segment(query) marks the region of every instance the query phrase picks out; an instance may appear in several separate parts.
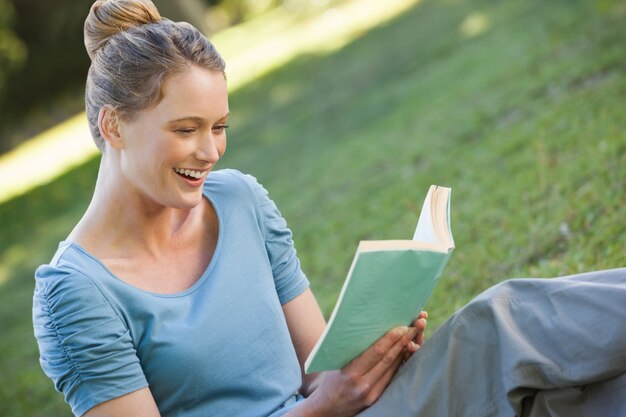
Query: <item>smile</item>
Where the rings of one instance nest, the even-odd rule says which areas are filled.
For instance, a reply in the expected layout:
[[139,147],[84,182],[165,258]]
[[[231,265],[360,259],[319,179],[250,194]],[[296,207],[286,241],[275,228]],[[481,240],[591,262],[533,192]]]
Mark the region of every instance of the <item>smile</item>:
[[174,168],[174,171],[179,174],[188,177],[196,179],[200,179],[203,175],[204,171],[199,171],[186,169]]

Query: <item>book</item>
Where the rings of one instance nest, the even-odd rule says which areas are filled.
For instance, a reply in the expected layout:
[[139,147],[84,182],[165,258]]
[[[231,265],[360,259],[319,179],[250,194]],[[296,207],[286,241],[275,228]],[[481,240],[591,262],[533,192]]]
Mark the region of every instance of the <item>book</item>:
[[305,373],[311,373],[342,368],[359,355],[392,328],[410,324],[423,309],[454,249],[454,242],[450,227],[450,188],[432,185],[427,193],[412,240],[377,240],[360,242],[334,309],[325,330],[305,362]]

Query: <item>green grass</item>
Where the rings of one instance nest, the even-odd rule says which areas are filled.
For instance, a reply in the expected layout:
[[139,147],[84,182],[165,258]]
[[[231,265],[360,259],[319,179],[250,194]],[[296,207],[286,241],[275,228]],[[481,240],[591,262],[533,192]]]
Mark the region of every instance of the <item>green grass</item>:
[[[326,315],[331,311],[359,239],[410,238],[423,197],[430,183],[453,187],[452,224],[457,248],[428,305],[432,329],[483,289],[506,278],[521,276],[552,276],[626,265],[626,139],[624,105],[626,97],[626,25],[626,3],[617,1],[529,0],[494,1],[426,0],[402,16],[331,54],[303,56],[241,89],[231,96],[232,119],[228,152],[221,167],[234,167],[253,174],[266,186],[292,228],[301,261]],[[66,416],[70,413],[39,368],[30,319],[33,268],[46,260],[86,207],[98,167],[95,159],[45,186],[1,205],[0,276],[0,403],[6,416]],[[459,29],[467,17],[479,14],[487,23],[485,32],[466,38]]]

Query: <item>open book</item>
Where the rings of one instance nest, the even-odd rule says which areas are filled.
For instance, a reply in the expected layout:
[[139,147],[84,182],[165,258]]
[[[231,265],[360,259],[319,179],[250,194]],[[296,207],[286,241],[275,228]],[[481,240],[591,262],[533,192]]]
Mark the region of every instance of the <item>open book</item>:
[[454,248],[454,243],[450,228],[449,212],[451,188],[432,185],[429,190],[423,205],[415,233],[412,240],[361,241],[330,319],[321,337],[305,362],[305,372],[310,373],[342,368],[395,326],[409,325],[423,308],[433,289]]

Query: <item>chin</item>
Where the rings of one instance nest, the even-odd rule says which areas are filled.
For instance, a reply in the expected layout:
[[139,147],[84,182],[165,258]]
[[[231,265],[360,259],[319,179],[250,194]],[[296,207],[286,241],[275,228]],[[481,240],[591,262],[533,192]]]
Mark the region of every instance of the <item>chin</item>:
[[180,207],[176,207],[178,208],[185,209],[192,209],[198,206],[202,203],[202,196],[198,197],[200,198],[194,199],[190,199],[183,202],[181,202]]
[[203,197],[202,193],[198,193],[198,195],[185,195],[175,199],[168,204],[169,207],[177,209],[192,209],[196,207],[201,204]]

